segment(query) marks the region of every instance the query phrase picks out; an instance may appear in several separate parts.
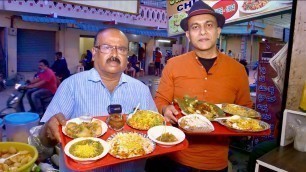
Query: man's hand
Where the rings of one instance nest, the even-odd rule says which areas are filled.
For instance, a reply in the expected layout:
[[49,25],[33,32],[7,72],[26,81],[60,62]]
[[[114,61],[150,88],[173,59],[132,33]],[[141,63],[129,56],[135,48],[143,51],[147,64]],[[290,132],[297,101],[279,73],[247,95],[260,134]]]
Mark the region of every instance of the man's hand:
[[166,106],[162,108],[163,114],[167,122],[169,122],[173,124],[177,123],[177,119],[176,119],[175,115],[178,115],[179,113],[175,108],[173,105],[169,105],[167,106]]
[[66,125],[66,120],[63,114],[61,113],[55,115],[46,122],[39,134],[39,137],[41,141],[44,146],[51,147],[55,146],[58,142],[61,142],[60,138],[59,127],[61,124],[62,126]]

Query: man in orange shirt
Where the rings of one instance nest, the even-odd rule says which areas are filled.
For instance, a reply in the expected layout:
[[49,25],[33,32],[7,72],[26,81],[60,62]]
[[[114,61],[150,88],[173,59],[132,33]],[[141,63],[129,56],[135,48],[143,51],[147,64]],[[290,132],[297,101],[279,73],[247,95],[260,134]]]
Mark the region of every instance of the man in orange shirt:
[[[172,104],[174,99],[181,98],[186,95],[197,98],[201,100],[213,103],[232,103],[244,106],[251,107],[252,103],[250,96],[248,78],[245,70],[243,66],[233,59],[217,50],[216,43],[225,22],[224,16],[215,12],[213,9],[202,1],[197,1],[191,8],[186,18],[181,21],[181,28],[185,31],[187,37],[193,46],[194,50],[185,54],[170,59],[164,69],[155,98],[155,102],[158,108],[159,112],[163,114],[167,120],[174,124],[178,122],[176,116],[179,113]],[[146,171],[157,171],[158,166],[163,171],[182,171],[186,172],[197,171],[218,171],[223,172],[227,171],[229,144],[229,138],[224,136],[187,136],[190,146],[186,149],[170,155],[159,159],[152,159],[147,161]]]

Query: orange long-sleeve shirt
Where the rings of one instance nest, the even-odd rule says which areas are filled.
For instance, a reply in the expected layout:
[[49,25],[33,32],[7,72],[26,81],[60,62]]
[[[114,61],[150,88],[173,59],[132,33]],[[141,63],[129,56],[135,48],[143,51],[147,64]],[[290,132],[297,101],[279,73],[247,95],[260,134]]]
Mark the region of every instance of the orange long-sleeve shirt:
[[[244,67],[238,62],[224,54],[219,53],[215,62],[208,73],[198,60],[195,53],[193,51],[173,58],[169,60],[163,71],[162,77],[155,96],[155,102],[160,113],[163,107],[172,103],[175,98],[182,98],[186,95],[193,97],[197,96],[197,99],[217,104],[218,103],[232,103],[244,106],[251,107],[252,103],[250,96],[248,78]],[[187,136],[189,143],[189,147],[182,151],[172,154],[171,158],[180,163],[195,168],[205,170],[217,170],[224,169],[227,165],[227,161],[229,141],[228,137],[212,136]]]

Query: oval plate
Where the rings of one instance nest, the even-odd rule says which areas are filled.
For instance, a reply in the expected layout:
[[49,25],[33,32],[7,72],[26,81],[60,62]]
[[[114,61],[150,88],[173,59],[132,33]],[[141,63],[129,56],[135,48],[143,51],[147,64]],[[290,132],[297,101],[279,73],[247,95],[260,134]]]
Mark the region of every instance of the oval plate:
[[[94,137],[99,137],[106,133],[106,132],[108,129],[107,125],[104,121],[94,118],[92,118],[92,121],[98,121],[102,124],[101,125],[102,130],[100,134]],[[68,120],[66,123],[66,125],[70,122],[74,122],[78,124],[81,124],[83,122],[88,122],[88,121],[81,118],[75,118]],[[67,126],[62,126],[62,132],[67,136],[71,138],[75,138],[67,134],[65,130],[67,128],[65,127]]]
[[[110,149],[109,154],[116,158],[121,159],[126,159],[140,156],[144,156],[143,155],[135,154],[135,150],[137,152],[136,150],[132,148],[134,150],[127,150],[130,152],[126,152],[126,150],[129,149],[125,147],[127,144],[134,145],[140,142],[137,139],[137,142],[133,144],[132,142],[135,141],[135,134],[140,135],[143,140],[143,145],[142,145],[145,152],[145,156],[147,154],[149,154],[155,150],[155,143],[145,134],[134,132],[117,132],[109,137],[107,140],[110,146]],[[131,153],[131,154],[124,157],[115,153],[114,147],[125,151],[121,153],[125,155]],[[124,149],[119,147],[123,145],[124,145]]]
[[[239,7],[240,12],[248,14],[257,13],[265,10],[269,8],[269,7],[274,5],[272,1],[267,2],[265,5],[260,8],[253,10],[247,10],[243,9],[243,4],[247,2],[245,1],[242,3],[241,4],[240,9]],[[258,0],[257,2],[259,2]],[[254,5],[256,5],[255,3]]]
[[259,125],[263,128],[258,130],[243,129],[239,129],[234,126],[234,124],[232,125],[228,125],[227,120],[231,120],[231,118],[225,119],[218,119],[217,121],[222,125],[232,130],[240,132],[259,132],[264,131],[270,129],[270,125],[267,123],[263,121],[255,119],[243,117],[239,117],[243,120],[253,120],[259,122]]
[[[202,115],[209,119],[211,121],[212,121],[216,118],[221,117],[225,117],[225,114],[221,108],[217,105],[211,103],[199,101],[196,102],[198,103],[202,103],[208,106],[216,112],[216,114],[212,113],[208,111],[207,110],[208,114],[204,114],[196,113],[197,112],[193,113],[189,113],[185,111],[186,109],[187,104],[185,104],[189,101],[180,100],[176,100],[176,101],[179,105],[179,106],[181,109],[181,113],[184,115],[197,114]],[[195,99],[190,99],[190,101],[191,101]],[[213,115],[213,117],[211,117],[209,116]],[[186,99],[185,96],[184,99]]]
[[260,113],[252,109],[242,106],[234,104],[229,104],[225,103],[223,104],[222,105],[222,110],[226,113],[232,115],[236,115],[244,117],[252,118],[261,119],[261,117]]

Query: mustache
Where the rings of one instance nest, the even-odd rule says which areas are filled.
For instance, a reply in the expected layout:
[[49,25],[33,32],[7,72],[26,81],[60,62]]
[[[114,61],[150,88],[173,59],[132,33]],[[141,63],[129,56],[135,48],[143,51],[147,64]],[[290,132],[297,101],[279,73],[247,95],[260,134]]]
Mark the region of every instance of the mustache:
[[108,58],[106,62],[109,63],[114,61],[118,63],[119,64],[121,64],[121,62],[119,58],[117,57],[111,56],[113,57]]

